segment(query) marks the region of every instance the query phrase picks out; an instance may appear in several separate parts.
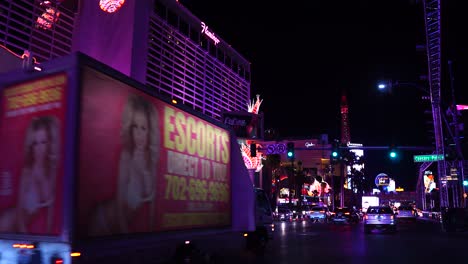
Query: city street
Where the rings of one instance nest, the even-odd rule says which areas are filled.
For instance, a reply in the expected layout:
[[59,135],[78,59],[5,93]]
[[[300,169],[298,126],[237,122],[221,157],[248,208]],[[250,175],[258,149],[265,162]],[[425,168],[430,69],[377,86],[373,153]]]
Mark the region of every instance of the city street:
[[419,220],[416,222],[402,223],[397,233],[380,233],[364,234],[362,223],[350,226],[344,225],[323,224],[307,222],[277,222],[277,227],[275,231],[275,237],[268,246],[263,256],[255,255],[251,253],[233,251],[227,255],[220,256],[216,263],[268,263],[272,264],[305,263],[357,263],[441,263],[466,257],[466,242],[468,238],[468,233],[448,233],[442,232],[438,224]]

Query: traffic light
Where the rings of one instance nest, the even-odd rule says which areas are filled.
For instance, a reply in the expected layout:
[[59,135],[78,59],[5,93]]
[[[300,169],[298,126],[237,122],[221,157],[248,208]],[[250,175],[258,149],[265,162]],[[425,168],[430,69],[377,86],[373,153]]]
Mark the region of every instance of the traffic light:
[[339,143],[336,139],[333,143],[331,153],[331,157],[330,157],[332,161],[335,161],[340,159],[340,156]]
[[332,151],[332,154],[331,154],[333,158],[337,158],[339,156],[338,151],[334,150],[336,151]]
[[294,158],[295,154],[294,153],[294,143],[292,142],[288,142],[287,145],[287,157],[291,159]]
[[395,146],[391,146],[388,153],[389,157],[391,160],[395,160],[399,158],[398,157],[399,155],[397,150]]
[[468,180],[463,180],[463,186],[468,187]]

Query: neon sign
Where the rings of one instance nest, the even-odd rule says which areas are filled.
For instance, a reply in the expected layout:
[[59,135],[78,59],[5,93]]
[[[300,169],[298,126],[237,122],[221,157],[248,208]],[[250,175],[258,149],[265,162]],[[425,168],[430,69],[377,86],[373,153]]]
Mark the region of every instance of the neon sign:
[[204,34],[212,40],[214,41],[215,45],[216,45],[221,41],[215,36],[214,32],[210,31],[207,25],[203,22],[201,22],[201,26],[202,28],[201,33]]
[[108,13],[113,13],[120,9],[123,4],[124,4],[125,0],[100,0],[99,5],[101,9],[102,10]]

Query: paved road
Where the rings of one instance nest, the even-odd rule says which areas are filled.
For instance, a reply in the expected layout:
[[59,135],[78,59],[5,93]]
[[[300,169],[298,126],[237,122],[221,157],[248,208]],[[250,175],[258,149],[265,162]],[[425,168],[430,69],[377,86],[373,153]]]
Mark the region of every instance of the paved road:
[[400,224],[398,232],[394,234],[376,233],[364,235],[362,223],[350,226],[304,222],[277,223],[274,240],[270,242],[263,256],[244,251],[230,250],[220,253],[216,263],[295,264],[305,263],[309,264],[316,263],[357,263],[361,264],[406,263],[449,263],[449,261],[457,261],[453,263],[468,263],[468,233],[448,233],[441,231],[440,225],[425,221],[419,221]]

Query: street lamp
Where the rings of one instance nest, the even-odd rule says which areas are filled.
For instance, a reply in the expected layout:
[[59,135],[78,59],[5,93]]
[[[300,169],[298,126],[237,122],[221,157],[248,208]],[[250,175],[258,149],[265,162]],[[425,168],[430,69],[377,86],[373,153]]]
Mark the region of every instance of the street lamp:
[[[392,87],[401,87],[405,86],[409,87],[416,88],[424,92],[423,98],[427,98],[431,101],[431,105],[432,119],[434,127],[434,135],[435,133],[437,124],[434,120],[434,113],[433,109],[432,98],[429,90],[424,88],[422,84],[415,82],[403,82],[391,80],[385,80],[378,83],[377,86],[380,91],[390,94],[392,93]],[[425,164],[421,164],[418,175],[418,186],[424,186],[420,185],[423,175],[425,171],[429,165]],[[389,156],[391,160],[396,160],[397,156],[397,151],[396,153],[393,148],[389,151]],[[424,191],[422,191],[421,196],[423,196],[421,201],[425,201]],[[436,154],[442,154],[441,152]],[[440,131],[442,130],[437,130]]]
[[[438,172],[439,176],[439,184],[441,189],[440,194],[440,199],[441,207],[452,207],[456,208],[464,205],[458,194],[454,194],[451,198],[448,194],[450,189],[454,193],[458,190],[460,181],[450,182],[446,184],[442,184],[441,180],[448,172],[447,168],[461,174],[463,180],[465,178],[462,167],[463,167],[464,158],[461,149],[458,131],[459,122],[455,111],[451,111],[447,114],[452,116],[452,122],[450,123],[440,110],[441,108],[440,92],[436,88],[435,92],[432,87],[427,88],[418,83],[412,82],[386,81],[378,84],[379,90],[384,90],[391,94],[391,88],[395,86],[410,86],[418,89],[424,92],[424,98],[429,98],[431,105],[434,130],[435,148],[435,154],[441,155],[445,155],[444,136],[443,137],[444,132],[442,124],[442,120],[445,121],[446,129],[453,141],[457,153],[456,158],[452,161],[441,160],[437,161]],[[455,108],[455,103],[452,72],[451,68],[451,64],[449,61],[449,70],[452,92],[452,108]],[[419,181],[420,180],[424,164],[421,164]]]
[[383,91],[390,93],[391,93],[393,87],[402,87],[407,86],[416,88],[422,91],[426,94],[429,94],[429,92],[424,86],[414,82],[405,82],[390,80],[383,80],[385,81],[378,82],[377,86],[378,90]]
[[393,85],[392,81],[386,80],[378,82],[377,87],[379,91],[391,93],[392,83]]

